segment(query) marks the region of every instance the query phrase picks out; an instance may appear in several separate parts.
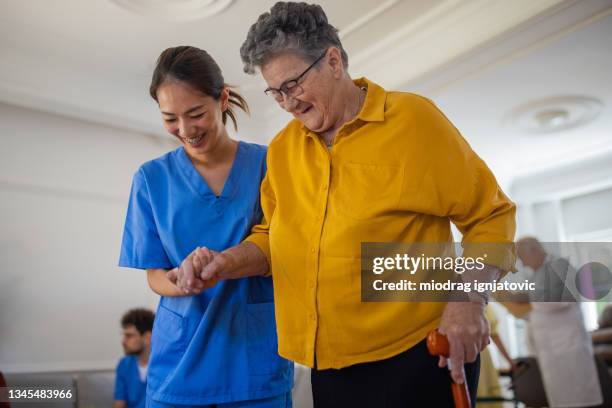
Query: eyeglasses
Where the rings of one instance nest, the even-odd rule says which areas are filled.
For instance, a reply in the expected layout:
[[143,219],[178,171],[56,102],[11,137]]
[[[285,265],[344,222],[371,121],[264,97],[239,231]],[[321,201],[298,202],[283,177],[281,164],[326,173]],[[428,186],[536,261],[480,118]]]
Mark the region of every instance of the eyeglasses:
[[283,102],[283,95],[293,97],[300,95],[304,91],[300,85],[300,80],[327,54],[327,50],[319,57],[309,66],[297,77],[293,79],[288,80],[282,83],[279,88],[274,88],[270,87],[265,90],[265,94],[273,98],[278,102]]

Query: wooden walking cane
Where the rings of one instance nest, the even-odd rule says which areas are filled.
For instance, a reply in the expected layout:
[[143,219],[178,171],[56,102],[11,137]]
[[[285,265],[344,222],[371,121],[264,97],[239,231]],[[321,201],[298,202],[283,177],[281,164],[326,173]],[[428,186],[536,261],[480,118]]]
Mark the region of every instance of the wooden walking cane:
[[[440,333],[439,333],[437,329],[430,332],[427,337],[427,347],[431,355],[436,356],[441,356],[449,358],[450,348],[447,337]],[[455,408],[471,408],[471,403],[466,381],[462,384],[458,384],[453,381],[451,385]],[[465,372],[462,366],[463,376],[465,380]]]

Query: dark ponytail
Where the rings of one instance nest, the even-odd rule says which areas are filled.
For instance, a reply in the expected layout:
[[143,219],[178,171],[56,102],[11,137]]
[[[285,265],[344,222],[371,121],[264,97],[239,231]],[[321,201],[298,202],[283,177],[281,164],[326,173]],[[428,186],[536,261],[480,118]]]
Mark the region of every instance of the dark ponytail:
[[237,130],[237,120],[235,112],[233,108],[234,106],[242,110],[248,114],[250,111],[247,103],[245,99],[238,93],[231,89],[232,87],[229,85],[225,84],[225,87],[231,88],[229,90],[228,108],[223,112],[222,120],[225,125],[228,116],[233,123],[235,129]]
[[188,46],[180,46],[166,49],[159,56],[152,78],[149,91],[152,98],[158,102],[157,93],[160,86],[168,80],[178,80],[207,95],[218,101],[224,88],[230,88],[229,93],[228,108],[222,113],[222,120],[225,125],[229,117],[237,131],[237,124],[235,106],[249,114],[249,108],[245,99],[238,93],[231,89],[229,85],[225,83],[221,70],[215,61],[207,52],[196,47]]

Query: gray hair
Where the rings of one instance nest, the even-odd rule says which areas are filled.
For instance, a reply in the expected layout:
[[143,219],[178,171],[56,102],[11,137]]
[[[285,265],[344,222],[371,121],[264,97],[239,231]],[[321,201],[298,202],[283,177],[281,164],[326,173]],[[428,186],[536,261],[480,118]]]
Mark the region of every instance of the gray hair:
[[245,73],[253,74],[256,67],[260,67],[273,57],[289,50],[294,51],[303,58],[311,62],[322,55],[328,47],[335,46],[340,50],[345,70],[348,66],[348,57],[340,41],[337,29],[328,23],[326,14],[319,5],[293,2],[277,2],[270,11],[260,15],[256,23],[251,26],[246,39],[240,49],[241,57]]

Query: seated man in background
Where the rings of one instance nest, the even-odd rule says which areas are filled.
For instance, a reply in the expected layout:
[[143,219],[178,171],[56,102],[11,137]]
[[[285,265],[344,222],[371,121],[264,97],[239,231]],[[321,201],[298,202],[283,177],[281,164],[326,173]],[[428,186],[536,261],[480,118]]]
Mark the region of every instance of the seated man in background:
[[150,343],[154,317],[154,313],[150,310],[142,308],[129,310],[121,319],[122,333],[122,344],[126,356],[121,359],[116,370],[116,375],[113,408],[120,408],[145,407],[146,381],[146,376],[150,350]]

